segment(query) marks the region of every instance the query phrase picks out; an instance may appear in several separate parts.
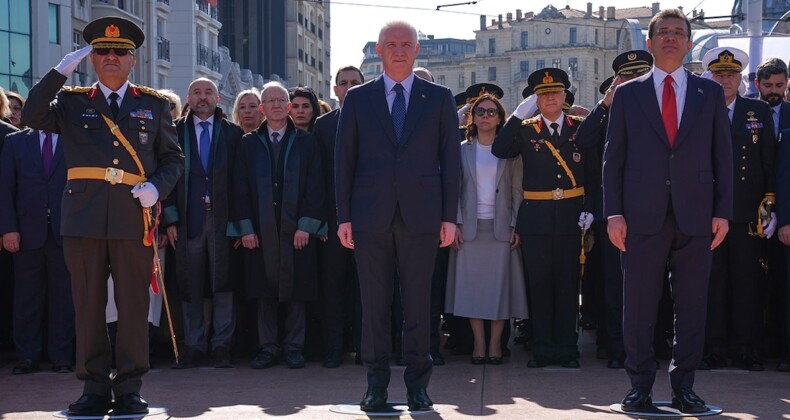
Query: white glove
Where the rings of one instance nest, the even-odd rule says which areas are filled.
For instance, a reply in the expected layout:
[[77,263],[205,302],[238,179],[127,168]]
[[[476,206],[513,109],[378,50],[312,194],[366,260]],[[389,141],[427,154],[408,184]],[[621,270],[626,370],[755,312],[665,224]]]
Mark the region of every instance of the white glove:
[[766,239],[770,239],[776,231],[777,221],[777,216],[775,212],[771,212],[771,217],[770,222],[766,220],[762,221],[763,230],[764,236],[765,234]]
[[131,191],[133,197],[139,199],[142,207],[147,208],[151,207],[156,204],[159,196],[158,190],[156,188],[152,183],[143,182],[135,185]]
[[592,214],[593,213],[586,212],[582,212],[579,217],[578,226],[585,230],[589,230],[593,222],[594,218]]
[[461,122],[465,121],[464,115],[471,107],[471,103],[467,103],[461,108],[457,111],[457,114],[459,122]]
[[60,63],[54,69],[64,76],[69,77],[76,69],[82,60],[91,52],[93,47],[91,44],[76,51],[71,52],[64,56]]
[[533,94],[524,99],[517,107],[512,115],[520,119],[524,119],[532,116],[538,108],[537,105],[537,95]]

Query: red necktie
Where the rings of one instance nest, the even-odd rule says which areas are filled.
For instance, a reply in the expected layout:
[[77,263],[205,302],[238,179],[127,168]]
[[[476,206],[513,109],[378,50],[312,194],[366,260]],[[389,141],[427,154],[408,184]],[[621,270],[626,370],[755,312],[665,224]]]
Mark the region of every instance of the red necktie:
[[662,118],[666,133],[669,141],[670,147],[673,147],[678,128],[678,124],[677,109],[675,91],[672,84],[674,80],[671,75],[667,75],[664,81],[664,86],[662,98]]

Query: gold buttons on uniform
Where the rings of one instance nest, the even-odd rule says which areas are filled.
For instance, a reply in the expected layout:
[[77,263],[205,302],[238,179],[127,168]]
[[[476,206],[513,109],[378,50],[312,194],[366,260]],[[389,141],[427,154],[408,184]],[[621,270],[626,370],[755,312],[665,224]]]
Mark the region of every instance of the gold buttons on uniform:
[[743,166],[742,169],[743,170],[745,171],[747,169],[746,166]]
[[114,140],[113,145],[117,147],[118,146],[121,144],[117,141],[115,141]]
[[86,125],[85,123],[84,128],[87,129],[88,127],[87,123]]
[[113,159],[112,163],[116,165],[120,162],[119,161],[118,159]]
[[742,160],[746,160],[748,158],[745,156],[746,155],[742,156]]
[[746,150],[747,147],[744,145],[742,147],[743,150]]
[[557,178],[560,179],[561,177],[561,175],[559,174],[557,174]]
[[741,179],[742,181],[746,181],[744,180],[747,178],[743,177]]

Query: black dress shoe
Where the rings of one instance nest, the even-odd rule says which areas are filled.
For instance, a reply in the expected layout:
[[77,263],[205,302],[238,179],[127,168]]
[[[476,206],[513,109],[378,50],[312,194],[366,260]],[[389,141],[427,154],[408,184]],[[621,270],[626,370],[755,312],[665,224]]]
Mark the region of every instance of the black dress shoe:
[[73,368],[70,362],[66,360],[57,360],[52,363],[52,371],[56,373],[73,373]]
[[781,361],[780,361],[777,366],[776,370],[780,372],[790,372],[790,359],[786,359]]
[[528,361],[527,366],[529,368],[540,368],[548,366],[549,363],[546,360],[542,359],[532,359]]
[[607,368],[614,369],[622,369],[624,366],[624,362],[618,359],[610,359],[607,363]]
[[116,396],[113,406],[112,416],[136,414],[148,414],[148,404],[142,399],[138,393],[129,393],[120,396]]
[[38,371],[39,367],[37,363],[35,363],[31,360],[27,359],[23,359],[25,360],[21,360],[13,367],[12,372],[13,375],[19,375],[32,373]]
[[441,353],[437,352],[432,352],[431,355],[433,361],[433,365],[436,366],[442,366],[446,363],[445,359]]
[[653,409],[651,393],[647,390],[637,388],[633,388],[621,402],[621,409],[626,412],[640,412]]
[[171,369],[188,369],[197,367],[203,364],[205,357],[204,352],[194,348],[189,348],[186,354],[183,358],[172,365]]
[[387,400],[388,396],[386,387],[378,387],[368,386],[367,390],[360,404],[360,409],[363,411],[380,411],[388,409]]
[[323,368],[338,368],[342,363],[342,357],[343,355],[341,351],[330,351],[325,357],[323,363]]
[[219,346],[213,350],[214,366],[216,368],[234,368],[231,358],[230,352],[228,347],[224,346]]
[[109,396],[101,396],[94,394],[84,394],[76,401],[70,404],[68,408],[67,414],[77,416],[103,416],[107,414],[111,407],[111,400]]
[[305,358],[300,350],[288,350],[285,355],[285,361],[288,368],[292,369],[305,368]]
[[407,391],[407,397],[408,407],[410,411],[418,411],[433,410],[433,403],[429,397],[425,388],[409,388]]
[[274,354],[268,351],[262,350],[255,358],[251,364],[251,369],[263,369],[271,367],[278,363],[277,359]]
[[671,406],[679,410],[684,413],[699,413],[709,411],[703,400],[695,394],[693,390],[689,388],[683,388],[681,389],[673,389]]
[[750,355],[739,355],[734,361],[736,366],[741,369],[749,371],[764,371],[764,365],[754,357]]
[[572,369],[579,369],[580,365],[577,359],[568,359],[570,360],[563,361],[560,365],[565,368]]

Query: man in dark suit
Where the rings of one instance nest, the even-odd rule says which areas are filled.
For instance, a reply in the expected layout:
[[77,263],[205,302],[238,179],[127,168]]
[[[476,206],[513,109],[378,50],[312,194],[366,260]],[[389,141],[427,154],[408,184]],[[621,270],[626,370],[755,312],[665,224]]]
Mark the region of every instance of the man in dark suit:
[[[790,261],[790,128],[786,128],[780,132],[779,140],[777,146],[776,173],[776,190],[778,225],[779,227],[777,235],[786,261]],[[790,371],[790,353],[785,353],[776,369],[785,372]],[[790,300],[790,274],[786,273],[785,284],[786,290],[784,298]],[[790,325],[790,307],[785,307],[785,319]]]
[[[9,350],[14,347],[12,338],[13,298],[13,287],[14,279],[12,254],[2,248],[2,235],[0,235],[0,288],[7,292],[0,295],[0,350]],[[0,150],[1,152],[6,135],[19,131],[16,127],[0,117]],[[2,109],[1,104],[9,103],[1,86],[0,88],[0,115],[4,112],[11,112],[7,109]]]
[[587,159],[594,154],[580,148],[576,142],[576,131],[584,118],[568,116],[561,110],[570,84],[567,74],[560,69],[544,68],[533,72],[528,79],[529,87],[536,94],[539,116],[527,119],[521,104],[497,135],[492,146],[492,153],[501,160],[521,156],[523,164],[523,201],[519,209],[515,230],[522,238],[525,263],[528,268],[530,302],[533,333],[532,348],[534,357],[526,364],[530,368],[540,368],[552,364],[574,369],[579,368],[576,329],[578,313],[578,284],[581,228],[588,229],[593,220],[594,198],[586,193],[587,182],[591,179],[596,180],[600,166],[595,158]]
[[746,370],[759,371],[764,369],[762,362],[763,330],[763,296],[765,284],[760,263],[764,247],[764,238],[771,238],[776,228],[776,215],[771,209],[776,200],[774,194],[774,165],[776,141],[770,107],[763,101],[741,97],[737,92],[742,80],[741,73],[744,64],[748,63],[748,55],[743,51],[729,47],[718,47],[707,52],[702,61],[703,67],[710,71],[713,79],[722,86],[731,124],[734,175],[733,186],[733,215],[727,237],[714,252],[708,295],[708,312],[705,339],[705,354],[701,367],[713,369],[726,366],[730,351],[735,366]]
[[669,371],[673,406],[687,414],[707,411],[706,403],[693,392],[695,370],[702,359],[708,282],[713,251],[724,239],[732,213],[732,150],[729,124],[722,88],[715,82],[694,76],[682,67],[683,59],[691,47],[689,21],[681,11],[669,8],[655,15],[649,25],[648,47],[655,59],[653,71],[618,87],[612,102],[603,166],[604,206],[610,240],[622,253],[624,299],[623,332],[626,356],[625,367],[631,381],[632,389],[621,403],[624,411],[641,411],[652,407],[651,392],[656,372],[652,343],[658,303],[662,293],[665,270],[669,270],[675,309],[675,347]]
[[[233,242],[226,234],[229,217],[231,177],[237,146],[243,134],[241,128],[224,118],[221,110],[217,106],[219,95],[215,82],[200,77],[189,84],[187,100],[191,109],[176,125],[180,145],[185,155],[185,174],[179,180],[165,207],[163,221],[167,228],[168,241],[176,251],[176,270],[183,313],[185,343],[188,348],[185,357],[172,367],[178,369],[190,368],[200,365],[209,350],[209,332],[213,331],[210,341],[214,368],[232,368],[230,348],[235,329],[234,283],[231,273]],[[204,299],[210,295],[212,304],[211,320],[204,319]]]
[[430,355],[430,288],[438,238],[442,247],[449,246],[454,238],[459,189],[460,157],[456,115],[453,96],[448,89],[415,77],[412,70],[419,48],[415,28],[404,22],[394,22],[383,26],[379,36],[377,51],[383,62],[384,74],[376,80],[349,90],[340,114],[336,150],[336,193],[340,241],[345,247],[354,249],[359,273],[363,312],[362,333],[362,359],[368,370],[368,389],[360,405],[363,410],[375,410],[386,407],[391,341],[389,324],[395,274],[397,269],[403,300],[403,351],[407,364],[404,377],[408,391],[408,404],[411,410],[430,410],[433,404],[426,392],[433,365]]
[[[786,284],[787,277],[790,272],[787,268],[788,264],[785,254],[785,247],[777,237],[768,240],[767,249],[765,253],[768,270],[768,285],[766,293],[768,297],[766,304],[766,347],[769,352],[768,356],[780,356],[781,360],[776,368],[780,371],[790,371],[790,318],[789,306],[785,291],[790,287]],[[781,131],[790,127],[790,103],[783,101],[784,93],[788,85],[788,69],[786,63],[778,58],[767,58],[755,70],[755,84],[760,93],[760,98],[771,106],[774,131],[778,138]]]
[[[344,326],[346,321],[346,313],[353,313],[353,332],[355,345],[359,345],[358,341],[359,327],[357,320],[361,315],[358,311],[358,282],[353,252],[342,246],[338,236],[333,234],[337,228],[337,216],[335,194],[335,144],[340,108],[318,117],[315,123],[313,134],[321,153],[326,188],[327,220],[330,233],[326,241],[318,244],[320,271],[320,286],[322,313],[321,325],[325,355],[323,366],[327,368],[337,368],[342,363]],[[347,66],[339,69],[336,73],[334,91],[342,107],[347,92],[350,88],[364,83],[364,77],[360,70],[353,66]]]
[[[60,230],[63,236],[64,253],[71,276],[75,309],[77,377],[84,382],[83,395],[69,406],[69,415],[106,415],[111,408],[115,415],[148,413],[147,403],[140,397],[142,377],[149,369],[148,323],[149,287],[155,241],[151,229],[154,224],[148,210],[168,195],[183,172],[184,161],[177,140],[167,99],[154,90],[129,83],[128,78],[136,62],[133,51],[143,43],[145,33],[132,22],[120,17],[105,17],[93,21],[84,28],[83,37],[89,46],[69,54],[32,89],[22,113],[22,123],[30,127],[61,134],[67,168],[67,182],[63,197]],[[118,329],[115,349],[117,372],[111,373],[112,354],[105,321],[105,310],[107,299],[107,279],[111,273],[114,282],[115,300],[118,310]],[[93,86],[61,88],[79,63],[88,54],[100,81]]]
[[8,136],[3,149],[0,167],[0,232],[3,236],[3,247],[14,254],[14,340],[19,361],[13,369],[12,374],[26,374],[38,369],[46,334],[47,352],[53,371],[60,373],[72,373],[74,337],[74,314],[69,273],[63,255],[62,238],[57,227],[60,221],[60,202],[66,182],[66,169],[61,145],[56,134],[29,129]]

